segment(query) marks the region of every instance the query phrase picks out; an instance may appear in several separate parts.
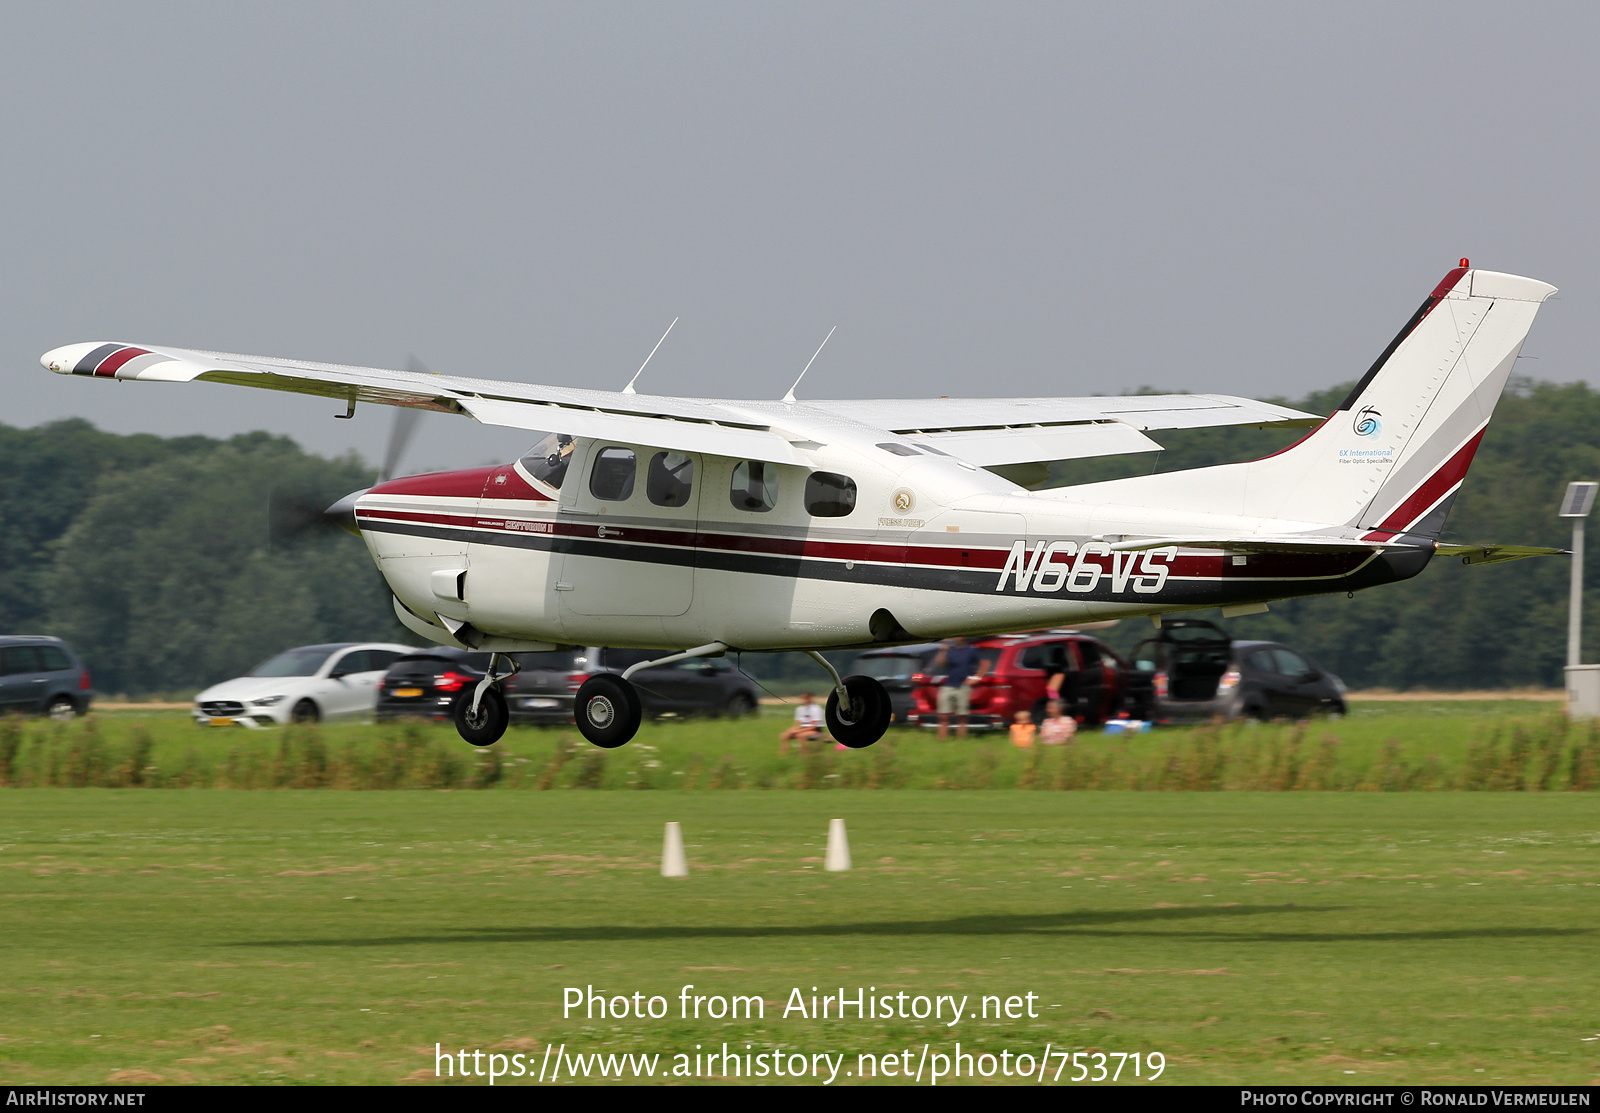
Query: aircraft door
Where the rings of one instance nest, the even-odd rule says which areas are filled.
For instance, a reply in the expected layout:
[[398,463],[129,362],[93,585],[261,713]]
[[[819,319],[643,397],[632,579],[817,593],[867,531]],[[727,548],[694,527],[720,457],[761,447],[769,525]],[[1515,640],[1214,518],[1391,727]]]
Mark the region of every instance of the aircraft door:
[[702,462],[699,455],[598,440],[591,443],[579,474],[576,464],[563,489],[559,518],[563,553],[557,585],[563,616],[672,616],[684,614],[692,604]]

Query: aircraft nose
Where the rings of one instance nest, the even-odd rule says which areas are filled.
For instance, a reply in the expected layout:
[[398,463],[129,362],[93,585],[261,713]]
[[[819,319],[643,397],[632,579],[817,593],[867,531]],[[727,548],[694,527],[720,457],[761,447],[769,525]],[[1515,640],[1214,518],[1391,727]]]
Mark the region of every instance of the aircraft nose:
[[352,492],[333,503],[322,512],[323,518],[330,523],[334,524],[356,536],[361,536],[355,514],[355,506],[358,499],[370,489],[361,489]]

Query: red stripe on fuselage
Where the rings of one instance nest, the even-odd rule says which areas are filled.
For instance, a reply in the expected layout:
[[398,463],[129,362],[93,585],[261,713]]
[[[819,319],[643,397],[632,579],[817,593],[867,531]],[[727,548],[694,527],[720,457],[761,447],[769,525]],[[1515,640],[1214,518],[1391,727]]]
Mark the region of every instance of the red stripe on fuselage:
[[128,347],[120,350],[107,357],[95,368],[94,375],[98,377],[112,377],[118,369],[133,359],[150,353],[146,350],[135,347]]
[[1419,519],[1454,487],[1462,482],[1485,432],[1486,426],[1468,440],[1452,457],[1414,492],[1374,530],[1365,535],[1370,540],[1379,534],[1392,535],[1401,533]]
[[409,476],[389,481],[372,488],[369,494],[525,500],[549,502],[553,500],[526,482],[511,464],[497,466]]

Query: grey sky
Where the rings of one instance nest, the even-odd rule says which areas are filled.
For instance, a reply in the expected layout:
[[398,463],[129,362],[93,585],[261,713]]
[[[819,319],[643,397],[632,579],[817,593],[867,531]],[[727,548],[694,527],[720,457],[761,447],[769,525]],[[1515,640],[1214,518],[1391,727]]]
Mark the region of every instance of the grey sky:
[[[1564,381],[1590,377],[1600,320],[1594,265],[1600,137],[1600,8],[1590,5],[451,4],[9,5],[0,16],[0,384],[0,421],[21,426],[77,414],[115,432],[288,432],[313,451],[379,453],[390,415],[374,406],[335,422],[336,404],[214,385],[111,384],[50,376],[36,358],[59,343],[114,339],[397,367],[412,350],[435,370],[619,389],[675,315],[683,319],[640,381],[649,392],[777,398],[831,327],[839,327],[800,396],[1109,394],[1141,386],[1293,397],[1358,375],[1458,256],[1562,286],[1534,328],[1524,373]],[[528,436],[430,416],[408,461],[413,469],[510,458]]]

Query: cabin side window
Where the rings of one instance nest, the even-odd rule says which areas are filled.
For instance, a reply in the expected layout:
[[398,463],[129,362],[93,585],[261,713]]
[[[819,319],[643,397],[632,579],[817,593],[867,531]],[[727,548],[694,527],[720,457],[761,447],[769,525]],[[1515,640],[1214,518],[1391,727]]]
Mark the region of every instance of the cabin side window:
[[676,452],[658,452],[652,458],[649,466],[647,482],[647,495],[652,504],[664,507],[680,507],[686,505],[691,495],[694,472],[693,458],[685,454]]
[[813,472],[807,477],[803,501],[809,514],[819,517],[839,517],[848,515],[855,509],[857,490],[855,482],[848,477],[837,473]]
[[591,471],[590,492],[597,499],[604,501],[624,501],[631,497],[635,481],[636,465],[636,454],[630,449],[618,447],[605,447],[598,453]]
[[571,435],[551,433],[537,443],[520,461],[524,469],[535,478],[553,488],[560,489],[566,474],[575,443]]
[[753,512],[766,512],[772,510],[776,504],[778,492],[778,468],[774,463],[759,461],[742,461],[734,467],[730,491],[730,501],[736,509]]

